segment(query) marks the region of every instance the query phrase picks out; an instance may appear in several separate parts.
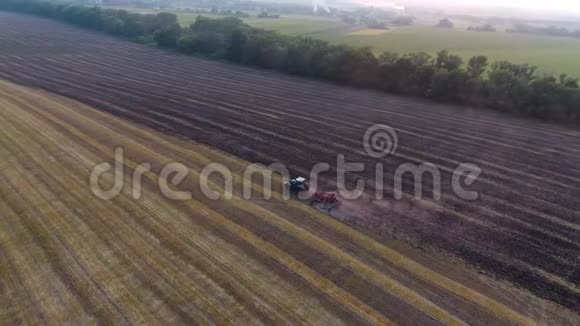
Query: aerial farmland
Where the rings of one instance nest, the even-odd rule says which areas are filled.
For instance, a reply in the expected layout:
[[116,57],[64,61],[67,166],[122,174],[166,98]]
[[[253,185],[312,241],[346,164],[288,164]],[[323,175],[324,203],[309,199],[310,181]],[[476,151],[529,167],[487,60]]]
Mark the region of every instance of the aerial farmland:
[[[405,53],[422,52],[433,54],[445,48],[467,60],[474,55],[485,55],[493,60],[505,60],[536,65],[542,73],[554,74],[558,75],[564,73],[580,78],[580,66],[576,60],[580,55],[580,39],[574,38],[510,33],[500,30],[495,33],[480,33],[468,31],[469,22],[454,20],[456,27],[452,29],[442,29],[434,27],[436,21],[430,20],[422,21],[412,26],[394,27],[390,29],[377,29],[348,25],[336,18],[293,15],[285,15],[278,19],[261,19],[253,17],[244,18],[243,21],[254,27],[275,31],[285,35],[306,36],[331,42],[335,44],[345,44],[359,47],[370,46],[376,53],[389,52]],[[179,11],[173,11],[183,26],[188,26],[194,22],[198,14]],[[127,8],[133,11],[146,14],[155,14],[159,10],[142,10]],[[205,15],[216,19],[221,16]]]
[[[573,128],[520,117],[338,85],[152,48],[38,17],[0,12],[0,325],[79,324],[253,324],[492,325],[577,324],[580,311],[580,132]],[[320,189],[330,192],[336,191],[337,153],[348,161],[364,164],[365,168],[345,175],[348,186],[364,183],[367,191],[362,197],[343,201],[335,211],[318,209],[299,199],[285,200],[282,195],[286,180],[276,175],[273,198],[244,198],[241,185],[246,165],[282,163],[294,175],[307,175],[314,165],[327,162],[332,168],[321,174]],[[117,148],[123,148],[122,178],[127,185],[142,162],[149,166],[141,175],[140,199],[135,199],[135,187],[124,187],[113,200],[98,199],[88,186],[92,168],[103,162],[114,163]],[[414,179],[402,178],[403,196],[395,201],[397,178],[385,172],[383,196],[376,199],[377,162],[389,172],[406,163],[420,164],[426,161],[441,171],[441,182],[425,179],[422,188],[429,193],[441,188],[441,198],[412,198]],[[365,154],[362,143],[366,129],[380,123],[396,129],[399,144],[389,155],[378,159]],[[188,200],[171,200],[157,187],[163,174],[163,166],[175,161],[189,167],[186,177],[173,191],[193,190]],[[475,201],[460,200],[453,193],[454,169],[465,162],[481,167],[481,174],[469,189],[479,194]],[[219,194],[227,190],[220,176],[203,177],[202,169],[213,162],[232,171],[233,198],[210,199],[198,190],[200,181]],[[249,185],[257,194],[264,194],[266,186],[258,180]],[[107,174],[101,187],[115,186],[115,176]]]

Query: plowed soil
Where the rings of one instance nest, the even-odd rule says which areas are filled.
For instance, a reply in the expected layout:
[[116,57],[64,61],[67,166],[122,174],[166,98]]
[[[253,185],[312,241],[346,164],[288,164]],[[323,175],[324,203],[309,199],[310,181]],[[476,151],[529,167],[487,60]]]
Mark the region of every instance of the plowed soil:
[[[437,262],[416,252],[386,246],[328,216],[295,201],[284,201],[276,191],[272,200],[240,200],[240,187],[236,186],[234,199],[211,200],[196,192],[202,167],[211,162],[219,162],[229,167],[239,185],[246,162],[194,143],[180,140],[121,120],[65,98],[0,81],[0,153],[3,160],[0,175],[0,277],[2,281],[0,320],[2,324],[67,324],[71,323],[138,324],[344,324],[481,324],[531,324],[535,321],[558,320],[561,324],[572,323],[574,315],[555,306],[488,280],[481,280],[460,267],[447,267],[442,274]],[[123,162],[124,184],[121,194],[108,201],[97,198],[86,183],[95,164],[113,161],[113,148],[125,148]],[[167,162],[186,162],[191,173],[175,190],[191,191],[195,194],[191,200],[179,201],[166,199],[158,189],[160,169]],[[153,168],[142,177],[141,199],[134,198],[131,178],[137,164],[147,161]],[[112,174],[105,174],[100,185],[107,190],[113,185]],[[209,179],[211,189],[223,193],[219,177]],[[258,182],[252,189],[261,196],[263,190]],[[281,179],[275,178],[275,186],[281,186]]]

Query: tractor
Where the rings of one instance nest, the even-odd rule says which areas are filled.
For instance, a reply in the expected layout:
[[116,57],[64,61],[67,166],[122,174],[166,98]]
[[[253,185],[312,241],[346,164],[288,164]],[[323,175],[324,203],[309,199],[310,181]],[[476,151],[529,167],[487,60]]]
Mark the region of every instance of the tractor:
[[301,192],[310,190],[309,189],[309,185],[305,178],[301,177],[293,177],[295,178],[291,178],[287,184],[291,193],[291,194],[295,195],[300,193]]

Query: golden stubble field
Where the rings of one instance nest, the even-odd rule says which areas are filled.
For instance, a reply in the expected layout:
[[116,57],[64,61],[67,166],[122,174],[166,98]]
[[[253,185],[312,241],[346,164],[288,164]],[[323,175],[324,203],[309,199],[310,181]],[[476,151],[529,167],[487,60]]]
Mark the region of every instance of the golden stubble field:
[[[242,200],[237,193],[232,200],[211,200],[196,193],[191,200],[177,201],[164,198],[157,189],[160,167],[171,162],[182,162],[192,169],[181,189],[194,189],[202,167],[211,162],[225,164],[233,171],[235,181],[239,183],[245,162],[212,149],[165,135],[128,122],[65,98],[0,81],[0,304],[0,324],[185,324],[316,324],[337,325],[347,323],[382,324],[530,324],[557,320],[560,324],[573,323],[574,314],[519,291],[473,275],[459,266],[442,267],[412,250],[402,251],[383,245],[298,201],[282,201],[276,193],[273,200]],[[104,201],[93,195],[89,186],[89,176],[96,163],[113,162],[114,148],[123,147],[126,185],[137,164],[151,163],[152,170],[144,174],[141,200],[132,198],[130,186],[112,200]],[[210,178],[210,187],[222,192],[220,178]],[[257,181],[251,186],[258,193],[264,190]],[[104,185],[112,182],[112,178],[106,178]]]

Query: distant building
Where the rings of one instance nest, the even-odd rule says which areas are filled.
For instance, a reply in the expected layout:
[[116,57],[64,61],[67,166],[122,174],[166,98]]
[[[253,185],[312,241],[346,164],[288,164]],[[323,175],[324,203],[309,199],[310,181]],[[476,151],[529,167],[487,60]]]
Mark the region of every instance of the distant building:
[[404,15],[405,13],[405,6],[390,1],[370,0],[364,0],[360,2],[366,6],[381,9],[381,10],[393,12],[399,15]]
[[394,11],[400,15],[404,15],[405,13],[405,6],[396,4],[397,3],[391,3],[390,9]]
[[325,1],[326,0],[313,0],[313,13],[321,13],[323,12],[327,13],[331,13],[331,12],[328,6]]

